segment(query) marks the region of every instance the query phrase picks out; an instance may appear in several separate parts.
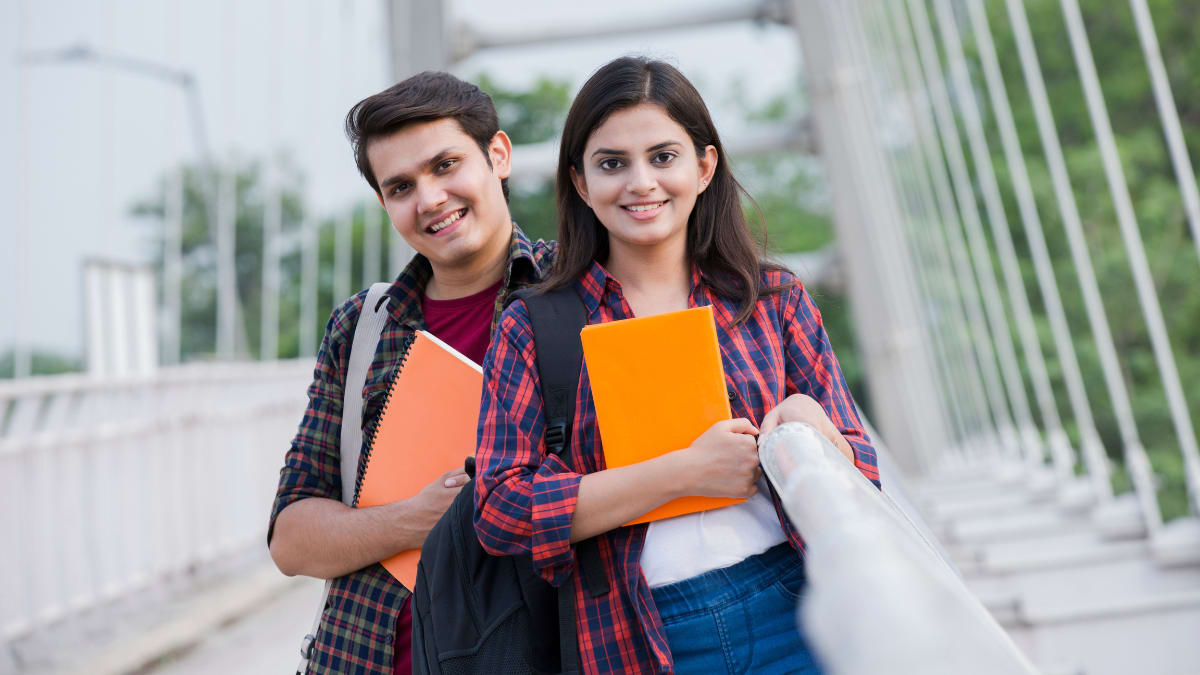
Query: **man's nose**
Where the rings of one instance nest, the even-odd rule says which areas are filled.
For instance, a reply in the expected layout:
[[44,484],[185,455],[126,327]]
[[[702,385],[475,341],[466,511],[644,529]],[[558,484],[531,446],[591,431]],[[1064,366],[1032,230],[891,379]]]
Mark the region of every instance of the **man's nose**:
[[448,200],[448,196],[445,190],[435,183],[429,182],[417,186],[418,207],[421,213],[435,213]]

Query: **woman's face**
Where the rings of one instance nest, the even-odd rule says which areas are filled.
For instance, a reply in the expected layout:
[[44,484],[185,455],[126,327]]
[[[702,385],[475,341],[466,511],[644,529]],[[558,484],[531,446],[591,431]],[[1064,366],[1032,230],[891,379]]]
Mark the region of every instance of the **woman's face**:
[[627,250],[666,247],[686,251],[687,222],[698,196],[707,186],[716,168],[717,154],[714,146],[707,146],[704,155],[698,157],[688,133],[657,104],[641,104],[613,113],[591,133],[584,150],[582,175],[571,169],[572,180],[582,199],[589,205],[608,232],[611,254],[618,255]]

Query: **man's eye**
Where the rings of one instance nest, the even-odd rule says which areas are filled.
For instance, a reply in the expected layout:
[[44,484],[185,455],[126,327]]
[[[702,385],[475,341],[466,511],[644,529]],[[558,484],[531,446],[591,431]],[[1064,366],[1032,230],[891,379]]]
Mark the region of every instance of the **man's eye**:
[[617,158],[607,158],[600,161],[598,165],[602,170],[611,171],[620,168],[622,164]]
[[457,160],[450,159],[444,161],[437,166],[437,171],[441,172],[445,171],[452,167],[456,162]]
[[410,184],[406,183],[399,183],[394,185],[391,191],[391,195],[397,195],[408,190]]
[[664,151],[656,154],[652,159],[652,163],[661,164],[665,164],[671,162],[676,157],[676,153]]

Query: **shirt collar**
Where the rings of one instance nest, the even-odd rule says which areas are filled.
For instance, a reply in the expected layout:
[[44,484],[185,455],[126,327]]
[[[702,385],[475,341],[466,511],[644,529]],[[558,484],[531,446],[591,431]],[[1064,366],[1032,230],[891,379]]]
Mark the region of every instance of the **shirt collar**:
[[[608,302],[615,305],[623,295],[621,284],[599,262],[593,261],[590,267],[578,280],[579,293],[591,317],[605,301],[605,294],[613,294]],[[691,275],[690,306],[703,306],[711,303],[705,288],[704,276],[697,265],[691,264]]]
[[[409,325],[413,330],[426,328],[420,300],[433,273],[432,267],[428,259],[420,253],[414,253],[413,257],[386,293],[392,300],[389,304],[389,312],[392,319],[402,325]],[[513,222],[512,231],[502,293],[506,294],[513,285],[523,285],[540,281],[541,276],[533,246],[527,235]]]

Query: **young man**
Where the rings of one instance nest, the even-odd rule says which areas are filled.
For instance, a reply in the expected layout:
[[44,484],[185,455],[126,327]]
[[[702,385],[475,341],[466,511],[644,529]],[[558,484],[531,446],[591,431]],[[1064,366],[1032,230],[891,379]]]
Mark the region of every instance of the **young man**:
[[[376,416],[403,339],[417,329],[427,329],[475,361],[481,362],[504,300],[512,289],[540,281],[553,260],[554,244],[531,242],[511,221],[507,205],[507,178],[511,169],[511,142],[499,126],[491,98],[477,87],[445,73],[421,73],[354,105],[345,122],[360,172],[377,193],[395,229],[418,254],[387,291],[389,316],[366,380],[362,421],[364,429]],[[378,563],[400,551],[419,547],[467,479],[461,469],[450,471],[410,499],[367,509],[352,509],[341,502],[339,425],[359,421],[342,419],[343,388],[354,330],[366,294],[363,290],[332,313],[317,359],[307,410],[285,459],[267,534],[271,555],[282,573],[333,579],[309,664],[311,673],[411,673],[410,593]]]

